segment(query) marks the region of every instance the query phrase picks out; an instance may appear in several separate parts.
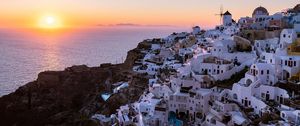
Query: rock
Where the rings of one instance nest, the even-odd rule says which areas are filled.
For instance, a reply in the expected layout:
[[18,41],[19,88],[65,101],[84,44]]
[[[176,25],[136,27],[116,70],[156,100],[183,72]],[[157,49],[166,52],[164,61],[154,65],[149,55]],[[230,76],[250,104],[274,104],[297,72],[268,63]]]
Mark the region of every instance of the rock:
[[[100,124],[91,119],[91,116],[96,113],[102,113],[108,115],[115,113],[120,106],[138,100],[139,97],[147,87],[148,82],[147,78],[132,71],[132,67],[136,59],[143,57],[139,49],[135,49],[128,52],[128,55],[125,63],[116,65],[112,64],[103,64],[99,67],[88,67],[84,65],[68,67],[63,71],[47,71],[39,73],[37,80],[29,83],[21,87],[14,92],[0,98],[0,122],[1,126],[41,126],[45,125],[50,126],[56,126],[60,125],[65,126],[95,126]],[[117,94],[112,95],[106,103],[99,97],[102,92],[111,92],[111,84],[121,81],[130,82],[128,87],[123,89]]]
[[60,81],[59,77],[60,78],[58,73],[56,72],[50,71],[46,71],[48,72],[43,72],[38,75],[37,84],[40,86],[44,86],[51,87],[55,85],[59,84],[59,79]]

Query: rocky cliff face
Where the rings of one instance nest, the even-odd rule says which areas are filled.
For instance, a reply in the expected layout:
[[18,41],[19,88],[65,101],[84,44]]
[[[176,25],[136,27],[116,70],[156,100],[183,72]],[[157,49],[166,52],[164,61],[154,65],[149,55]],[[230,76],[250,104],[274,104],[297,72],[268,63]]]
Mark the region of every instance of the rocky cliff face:
[[[99,67],[75,66],[67,68],[63,71],[48,71],[40,73],[37,80],[29,83],[21,87],[13,93],[0,98],[0,125],[5,126],[32,126],[55,125],[78,126],[99,125],[97,122],[90,119],[93,114],[98,113],[109,115],[116,112],[116,109],[125,104],[136,101],[147,87],[148,81],[148,77],[136,73],[131,70],[134,61],[144,56],[139,52],[140,48],[139,47],[128,52],[128,56],[124,64],[113,65],[109,64],[103,64]],[[129,81],[129,87],[121,90],[119,93],[113,95],[106,101],[103,100],[100,95],[105,92],[111,92],[111,84],[121,81]]]

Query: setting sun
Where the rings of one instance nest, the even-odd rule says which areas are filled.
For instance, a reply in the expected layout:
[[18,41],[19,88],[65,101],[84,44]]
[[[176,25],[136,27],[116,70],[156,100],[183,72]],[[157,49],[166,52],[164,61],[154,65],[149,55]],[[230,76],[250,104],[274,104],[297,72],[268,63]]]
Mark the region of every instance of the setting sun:
[[48,28],[46,29],[54,28],[58,28],[62,27],[62,24],[61,19],[56,16],[44,16],[40,19],[39,23],[39,27],[42,28]]
[[53,25],[55,23],[55,19],[52,17],[47,17],[46,19],[46,23],[49,25]]

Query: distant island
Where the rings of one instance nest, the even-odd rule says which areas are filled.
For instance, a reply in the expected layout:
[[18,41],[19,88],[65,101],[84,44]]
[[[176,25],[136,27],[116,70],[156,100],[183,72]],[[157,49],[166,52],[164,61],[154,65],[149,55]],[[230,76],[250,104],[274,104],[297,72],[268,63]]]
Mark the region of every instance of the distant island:
[[[178,126],[196,125],[211,126],[286,125],[300,125],[300,38],[300,4],[290,9],[270,15],[267,9],[260,6],[254,10],[251,17],[242,17],[238,20],[232,19],[232,14],[228,11],[219,13],[223,23],[210,30],[204,30],[199,26],[192,27],[192,32],[173,33],[164,38],[147,39],[139,43],[136,48],[129,51],[124,63],[118,64],[106,63],[96,67],[89,67],[82,65],[69,67],[62,71],[47,71],[39,73],[37,80],[30,82],[11,93],[0,98],[0,124],[4,126],[109,126],[135,126],[165,126],[169,125]],[[136,25],[134,24],[118,24],[122,25]]]

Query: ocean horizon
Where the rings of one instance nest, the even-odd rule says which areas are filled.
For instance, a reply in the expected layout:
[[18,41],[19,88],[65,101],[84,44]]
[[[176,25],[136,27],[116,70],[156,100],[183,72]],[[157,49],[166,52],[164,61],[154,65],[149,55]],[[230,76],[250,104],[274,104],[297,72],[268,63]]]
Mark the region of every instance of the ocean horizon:
[[62,31],[58,34],[56,32],[46,31],[36,31],[25,29],[0,29],[0,87],[0,97],[15,91],[19,87],[24,85],[29,82],[36,80],[38,73],[49,70],[53,71],[64,70],[64,68],[76,65],[80,65],[84,64],[91,67],[94,66],[98,66],[103,63],[121,63],[126,59],[127,51],[128,51],[136,47],[138,43],[145,39],[165,37],[174,32],[187,31],[187,28],[179,27],[97,27],[93,28],[86,28],[70,29]]

